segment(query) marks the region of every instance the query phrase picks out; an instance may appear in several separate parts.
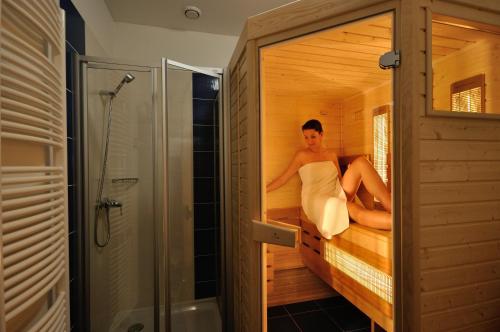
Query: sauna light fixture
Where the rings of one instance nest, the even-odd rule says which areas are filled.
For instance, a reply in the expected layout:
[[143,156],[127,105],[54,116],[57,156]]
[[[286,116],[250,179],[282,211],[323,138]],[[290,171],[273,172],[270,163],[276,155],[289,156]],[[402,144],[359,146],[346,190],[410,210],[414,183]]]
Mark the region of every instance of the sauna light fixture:
[[433,23],[435,23],[452,26],[465,29],[471,30],[482,31],[476,27],[469,25],[465,24],[461,24],[452,22],[437,20],[438,19],[433,19]]
[[186,18],[191,19],[198,19],[201,15],[201,11],[198,7],[192,6],[186,6],[184,10],[184,14]]

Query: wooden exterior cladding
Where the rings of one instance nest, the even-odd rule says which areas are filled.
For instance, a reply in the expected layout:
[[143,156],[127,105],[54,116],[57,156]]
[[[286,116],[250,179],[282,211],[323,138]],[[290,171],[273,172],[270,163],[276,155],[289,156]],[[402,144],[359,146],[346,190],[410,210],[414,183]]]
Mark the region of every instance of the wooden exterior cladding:
[[[426,63],[428,21],[430,12],[498,25],[500,21],[500,4],[493,0],[420,0],[378,1],[374,0],[342,1],[310,0],[297,2],[248,19],[228,69],[231,75],[238,71],[243,57],[252,64],[247,69],[247,86],[254,90],[237,95],[238,100],[246,98],[248,115],[247,133],[254,135],[254,151],[248,152],[247,170],[254,170],[245,181],[240,180],[229,192],[231,197],[239,196],[238,207],[246,205],[249,210],[238,212],[233,205],[232,225],[248,223],[251,218],[263,220],[267,209],[261,195],[264,186],[261,151],[262,138],[266,129],[259,106],[262,101],[258,91],[259,83],[259,48],[265,46],[394,9],[394,48],[401,51],[401,66],[394,70],[393,107],[393,183],[394,225],[393,229],[394,257],[394,331],[494,331],[500,329],[500,249],[500,119],[496,117],[445,116],[426,111],[432,103],[426,89],[432,74]],[[265,287],[260,279],[261,261],[265,263],[260,246],[254,247],[233,237],[235,251],[238,242],[240,251],[233,261],[250,263],[253,272],[246,276],[242,272],[235,279],[249,278],[258,287],[251,289],[240,284],[238,290],[240,298],[261,294]],[[266,301],[261,297],[234,306],[237,331],[261,326],[265,331],[265,316],[258,315]],[[257,256],[255,261],[244,260],[247,252]],[[344,154],[364,153],[344,150]],[[241,314],[246,311],[257,315]],[[373,109],[362,108],[368,113]],[[239,236],[244,234],[240,227]]]
[[230,192],[228,205],[230,213],[233,249],[231,256],[232,276],[230,282],[230,292],[233,296],[232,303],[233,308],[228,308],[229,313],[234,315],[234,324],[231,328],[238,331],[254,331],[260,327],[260,276],[260,246],[252,240],[252,219],[260,217],[254,213],[260,210],[259,201],[256,194],[258,190],[251,181],[258,178],[258,169],[249,167],[249,160],[255,160],[256,156],[255,151],[258,143],[258,116],[255,112],[256,82],[254,74],[256,65],[254,56],[255,45],[250,42],[245,47],[230,70],[229,105],[229,118],[227,122],[230,126],[229,138],[230,164]]

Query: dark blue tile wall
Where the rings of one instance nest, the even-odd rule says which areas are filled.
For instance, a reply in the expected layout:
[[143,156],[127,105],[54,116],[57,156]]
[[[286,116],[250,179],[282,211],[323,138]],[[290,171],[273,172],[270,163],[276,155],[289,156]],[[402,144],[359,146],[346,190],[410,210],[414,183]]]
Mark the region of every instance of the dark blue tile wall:
[[83,288],[82,272],[78,269],[83,265],[79,261],[83,256],[78,244],[78,239],[81,235],[77,226],[77,197],[76,192],[77,190],[75,152],[78,139],[75,135],[76,117],[74,113],[75,108],[74,87],[74,54],[85,55],[85,26],[84,21],[70,0],[60,0],[60,6],[65,12],[65,19],[66,24],[65,31],[66,67],[67,137],[68,144],[67,148],[68,154],[68,210],[69,249],[70,283],[70,302],[71,310],[70,315],[72,331],[84,331],[83,324],[83,316],[82,297]]
[[218,97],[219,83],[217,78],[195,73],[193,77],[193,150],[194,222],[195,280],[195,298],[197,299],[216,296],[218,287],[218,274],[220,263],[220,244],[219,199],[220,195],[218,181],[219,181],[218,160],[219,156],[218,139]]

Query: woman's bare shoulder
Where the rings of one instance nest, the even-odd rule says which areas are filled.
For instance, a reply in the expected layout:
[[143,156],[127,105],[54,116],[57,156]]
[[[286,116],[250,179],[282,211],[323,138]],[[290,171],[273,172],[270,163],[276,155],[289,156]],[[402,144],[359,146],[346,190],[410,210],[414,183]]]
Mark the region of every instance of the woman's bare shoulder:
[[303,148],[305,149],[301,149],[297,150],[296,155],[295,153],[294,159],[297,161],[303,162],[307,155],[307,149]]

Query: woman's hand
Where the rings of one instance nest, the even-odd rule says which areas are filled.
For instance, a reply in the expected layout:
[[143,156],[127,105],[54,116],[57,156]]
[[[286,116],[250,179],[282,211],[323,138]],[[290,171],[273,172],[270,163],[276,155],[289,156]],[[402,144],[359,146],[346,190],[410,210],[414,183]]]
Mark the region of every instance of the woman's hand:
[[281,174],[281,175],[266,186],[266,192],[270,192],[279,188],[287,182],[299,169],[302,165],[302,159],[303,155],[302,151],[298,151],[295,155],[293,159],[284,173]]

